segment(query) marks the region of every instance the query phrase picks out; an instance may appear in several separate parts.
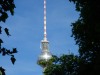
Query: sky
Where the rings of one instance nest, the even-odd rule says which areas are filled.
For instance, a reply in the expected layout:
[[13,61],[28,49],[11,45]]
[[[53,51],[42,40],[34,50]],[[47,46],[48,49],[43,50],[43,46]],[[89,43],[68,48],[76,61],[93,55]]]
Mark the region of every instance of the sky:
[[[15,56],[17,60],[15,63],[15,65],[11,64],[10,59],[11,58],[7,56],[3,57],[0,54],[0,66],[4,67],[6,70],[6,75],[43,75],[42,72],[43,71],[41,67],[37,64],[38,57],[41,53],[40,45],[41,41],[43,38],[43,0],[15,0],[15,6],[16,4],[15,12],[14,16],[10,16],[10,14],[9,13],[9,17],[6,22],[7,23],[2,23],[1,21],[0,25],[4,27],[3,28],[8,27],[11,35],[10,37],[7,37],[3,30],[2,34],[3,33],[4,34],[0,36],[3,40],[5,42],[1,45],[8,49],[17,48],[18,52]],[[78,47],[75,43],[75,41],[73,37],[70,36],[72,35],[71,28],[71,23],[75,22],[78,18],[79,17],[79,13],[75,11],[75,5],[67,0],[47,0],[47,38],[49,42],[49,46],[50,52],[54,55],[60,56],[63,54],[68,54],[70,49],[70,52],[75,54],[76,56],[78,53]]]

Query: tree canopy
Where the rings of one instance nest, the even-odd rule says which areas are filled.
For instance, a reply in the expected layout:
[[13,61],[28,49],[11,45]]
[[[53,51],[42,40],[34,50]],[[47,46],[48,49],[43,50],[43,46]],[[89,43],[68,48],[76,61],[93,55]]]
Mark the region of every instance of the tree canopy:
[[70,0],[70,1],[74,2],[76,6],[76,9],[79,13],[80,11],[80,16],[78,20],[74,23],[72,23],[72,32],[74,39],[75,37],[76,44],[80,45],[79,46],[79,50],[80,58],[81,58],[83,62],[81,63],[80,64],[80,68],[79,75],[97,75],[95,74],[99,73],[100,67],[100,13],[99,15],[100,11],[100,7],[99,0]]
[[53,58],[49,61],[52,61],[52,64],[47,66],[46,70],[44,72],[45,75],[77,75],[78,68],[78,64],[79,60],[78,56],[75,56],[72,54],[68,55],[63,55],[59,57],[55,56],[53,56]]

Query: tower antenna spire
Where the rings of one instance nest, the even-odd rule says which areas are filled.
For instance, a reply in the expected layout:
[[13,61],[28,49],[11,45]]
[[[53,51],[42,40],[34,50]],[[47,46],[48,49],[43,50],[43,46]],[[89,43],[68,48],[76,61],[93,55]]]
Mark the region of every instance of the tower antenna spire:
[[47,40],[47,36],[46,25],[46,0],[44,0],[44,40]]

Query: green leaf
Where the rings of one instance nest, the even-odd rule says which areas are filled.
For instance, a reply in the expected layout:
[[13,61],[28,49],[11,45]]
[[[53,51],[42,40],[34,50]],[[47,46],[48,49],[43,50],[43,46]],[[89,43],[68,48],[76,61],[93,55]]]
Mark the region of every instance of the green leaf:
[[14,64],[16,60],[14,57],[14,55],[12,55],[11,60],[12,64]]
[[15,48],[13,48],[13,53],[17,53],[17,49]]
[[3,43],[2,39],[0,39],[0,44]]
[[9,30],[10,29],[6,28],[4,29],[6,34],[8,35],[6,36],[12,36],[9,34]]
[[4,11],[0,17],[0,21],[1,21],[5,22],[8,17],[8,14],[5,12]]
[[5,75],[5,69],[1,67],[0,68],[0,73],[1,75]]

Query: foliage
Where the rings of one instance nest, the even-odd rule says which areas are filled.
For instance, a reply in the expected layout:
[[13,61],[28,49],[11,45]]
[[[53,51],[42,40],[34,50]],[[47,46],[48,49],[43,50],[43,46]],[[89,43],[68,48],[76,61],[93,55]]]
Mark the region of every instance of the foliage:
[[71,35],[75,38],[76,44],[80,45],[79,46],[79,51],[80,57],[82,61],[80,64],[79,73],[79,75],[97,75],[98,72],[98,75],[100,74],[99,69],[100,71],[100,7],[99,0],[69,0],[73,2],[74,2],[76,6],[76,9],[79,13],[80,11],[80,16],[78,20],[74,23],[72,23],[72,34],[74,35]]
[[[6,22],[6,20],[8,17],[9,12],[12,14],[10,15],[14,15],[14,9],[15,7],[14,0],[0,0],[0,22]],[[3,43],[5,42],[1,39],[3,38],[0,38],[0,54],[2,54],[2,56],[7,56],[5,55],[11,56],[11,60],[12,64],[14,64],[16,60],[14,56],[15,52],[16,54],[17,52],[16,48],[13,48],[12,51],[8,49],[7,49],[4,47],[2,47],[2,43]],[[0,37],[2,34],[3,29],[7,35],[7,36],[11,36],[9,32],[9,29],[8,28],[4,28],[4,30],[0,24]],[[0,68],[0,74],[5,75],[5,69],[1,67]]]
[[37,64],[44,68],[49,65],[51,65],[54,59],[52,58],[48,60],[43,59],[45,60],[41,59],[43,60],[38,60]]
[[5,75],[5,68],[4,70],[1,66],[0,68],[0,75]]
[[0,21],[1,21],[5,22],[8,17],[8,11],[10,11],[11,15],[14,15],[14,9],[15,7],[14,0],[0,0]]
[[75,56],[72,54],[70,55],[62,55],[61,57],[53,56],[53,60],[52,64],[47,66],[46,70],[44,72],[45,75],[77,75],[78,65],[79,60],[77,56]]

